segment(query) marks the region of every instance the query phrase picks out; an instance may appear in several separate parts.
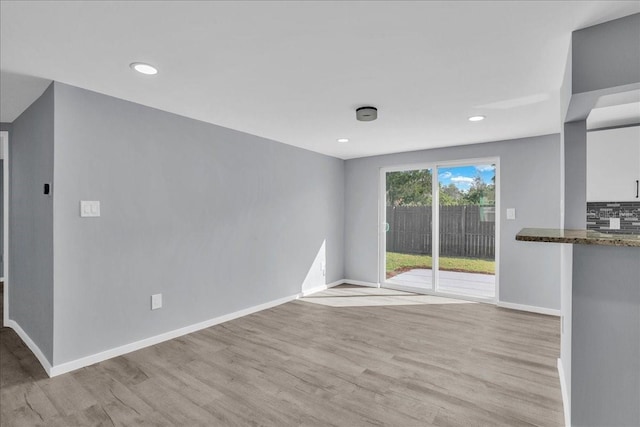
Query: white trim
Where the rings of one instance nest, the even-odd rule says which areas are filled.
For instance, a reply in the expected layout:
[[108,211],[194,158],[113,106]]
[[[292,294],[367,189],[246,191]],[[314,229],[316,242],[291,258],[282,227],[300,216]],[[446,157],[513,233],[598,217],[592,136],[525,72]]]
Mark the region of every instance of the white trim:
[[52,377],[78,369],[109,359],[169,340],[213,326],[283,304],[299,298],[301,294],[295,294],[251,307],[191,325],[121,346],[91,355],[50,367],[48,371],[49,376]]
[[386,227],[387,223],[386,212],[386,173],[395,171],[387,168],[380,168],[378,184],[378,216],[377,220],[378,228],[377,244],[378,248],[378,283],[380,284],[384,283],[386,276],[386,233],[388,232]]
[[558,318],[561,314],[561,311],[557,309],[552,309],[543,307],[520,304],[502,301],[498,301],[496,305],[499,307],[504,308],[535,313],[547,315],[558,316]]
[[567,427],[571,427],[571,409],[569,400],[565,374],[561,358],[557,358],[557,366],[560,382],[564,413],[565,425]]
[[3,277],[3,308],[4,312],[3,317],[3,325],[9,327],[9,276],[8,272],[9,258],[9,136],[8,131],[0,131],[0,143],[2,146],[4,164],[3,173],[3,223],[2,225],[4,234],[3,237],[3,269],[2,273]]
[[[24,330],[14,320],[5,320],[5,326],[14,330],[34,354],[49,376],[53,377],[103,361],[191,333],[267,309],[292,301],[309,294],[315,290],[308,290],[304,294],[300,293],[278,299],[221,316],[171,331],[91,355],[57,365],[52,366],[38,347]],[[340,280],[315,288],[323,290],[347,283],[354,285],[370,287],[379,287],[379,284],[353,280]]]
[[440,206],[439,195],[440,191],[439,174],[439,165],[434,165],[432,169],[432,222],[430,232],[432,236],[432,255],[432,269],[431,287],[429,291],[434,293],[439,293],[440,273]]
[[332,288],[339,285],[343,284],[346,282],[342,279],[328,284],[326,286],[327,289]]
[[494,278],[495,291],[494,302],[497,303],[500,299],[500,253],[501,227],[502,229],[501,220],[501,192],[502,188],[501,183],[501,173],[500,156],[493,158],[495,166],[495,229],[494,266],[495,273]]
[[[315,292],[315,289],[323,290],[343,284],[377,288],[381,287],[379,283],[368,282],[348,279],[333,282],[307,291],[303,294],[299,293],[214,318],[118,347],[61,364],[52,366],[39,348],[17,322],[9,319],[5,321],[5,326],[14,330],[36,357],[48,375],[53,377],[103,361],[191,333],[286,303]],[[544,314],[559,316],[560,312],[556,310],[518,304],[502,302],[496,304],[501,307]],[[385,284],[385,288],[395,289],[431,295],[437,295],[433,292],[399,285],[391,285]],[[492,301],[465,296],[451,295],[439,293],[437,296],[449,297],[457,299],[488,303]],[[562,371],[560,377],[563,396],[563,402],[565,402],[565,419],[567,419],[566,388]],[[559,363],[559,371],[562,369]]]
[[380,288],[381,287],[380,283],[368,282],[356,280],[346,279],[343,282],[343,284],[347,284],[366,287]]
[[[434,178],[434,171],[436,167],[436,163],[430,163],[422,162],[418,163],[383,167],[380,168],[378,209],[378,222],[379,226],[378,231],[378,287],[386,287],[386,208],[386,174],[389,172],[400,172],[414,170],[419,170],[428,169],[432,170],[432,181]],[[432,194],[437,193],[433,188],[437,188],[437,176],[435,184],[432,183]],[[437,258],[432,254],[432,262],[437,264]],[[432,282],[435,283],[435,272]],[[431,244],[434,248],[435,242]],[[433,239],[438,239],[435,235]],[[432,216],[435,222],[436,218]],[[433,269],[434,272],[437,270]]]
[[22,328],[18,323],[13,320],[8,319],[5,322],[4,326],[13,329],[16,333],[22,340],[36,357],[48,375],[52,377],[52,366],[39,348],[26,332]]
[[344,283],[344,280],[339,280],[328,284],[315,287],[310,289],[304,290],[302,291],[301,296],[304,297],[319,292],[321,292],[330,288],[340,285]]

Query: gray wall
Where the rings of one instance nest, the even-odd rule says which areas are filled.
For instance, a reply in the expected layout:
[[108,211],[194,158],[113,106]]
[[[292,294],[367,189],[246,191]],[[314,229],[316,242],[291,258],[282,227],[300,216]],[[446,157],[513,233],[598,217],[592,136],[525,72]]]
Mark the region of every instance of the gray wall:
[[636,83],[640,81],[640,14],[635,14],[576,31],[572,35],[572,90],[574,94]]
[[[560,250],[558,246],[515,241],[515,235],[522,227],[543,227],[558,228],[560,224],[560,135],[548,135],[538,137],[379,156],[350,160],[346,161],[345,177],[346,181],[345,224],[345,278],[375,283],[379,282],[378,255],[378,195],[380,168],[389,166],[490,157],[500,157],[501,234],[500,243],[500,300],[552,309],[560,309]],[[506,221],[505,208],[517,208],[517,217],[516,221]]]
[[[302,285],[321,247],[326,240],[326,282],[343,279],[344,161],[283,144],[61,84],[55,82],[56,96],[55,143],[55,365],[300,292]],[[79,200],[100,200],[101,218],[79,218]],[[150,295],[162,292],[165,306],[160,310],[150,311]]]
[[53,180],[54,152],[54,89],[52,84],[12,125],[9,148],[10,167],[10,249],[9,315],[11,320],[16,321],[40,349],[49,362],[53,361],[53,198],[43,194],[43,184]]
[[640,426],[640,248],[575,245],[573,251],[573,302],[572,361],[572,424],[578,426]]
[[[4,182],[4,159],[2,162],[2,169],[0,169],[0,254],[2,254],[2,259],[0,259],[0,275],[3,274],[4,268],[4,259],[6,258],[4,254],[4,229],[3,225],[4,223]],[[10,123],[0,123],[0,131],[5,131],[9,132],[9,139],[11,136],[11,132],[12,127]]]
[[565,170],[564,191],[565,203],[564,228],[571,229],[586,229],[586,163],[587,157],[586,153],[587,149],[586,139],[586,121],[582,120],[575,122],[565,123],[563,136],[564,140],[564,166]]

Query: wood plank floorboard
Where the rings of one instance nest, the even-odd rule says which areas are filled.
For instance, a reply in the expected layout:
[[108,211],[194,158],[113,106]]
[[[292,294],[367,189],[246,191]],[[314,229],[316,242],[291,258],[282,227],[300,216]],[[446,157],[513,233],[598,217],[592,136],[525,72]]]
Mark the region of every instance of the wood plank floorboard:
[[0,329],[0,426],[7,426],[367,426],[563,426],[563,411],[556,362],[559,355],[559,318],[498,308],[487,304],[461,304],[371,305],[335,307],[302,301],[294,301],[53,378],[48,378],[34,356],[10,328]]

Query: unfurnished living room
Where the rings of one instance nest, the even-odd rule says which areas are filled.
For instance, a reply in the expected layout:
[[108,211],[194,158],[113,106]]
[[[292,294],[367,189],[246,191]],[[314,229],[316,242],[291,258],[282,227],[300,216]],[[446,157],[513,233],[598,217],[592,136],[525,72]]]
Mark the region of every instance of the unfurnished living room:
[[640,1],[0,1],[0,426],[555,426],[640,427]]

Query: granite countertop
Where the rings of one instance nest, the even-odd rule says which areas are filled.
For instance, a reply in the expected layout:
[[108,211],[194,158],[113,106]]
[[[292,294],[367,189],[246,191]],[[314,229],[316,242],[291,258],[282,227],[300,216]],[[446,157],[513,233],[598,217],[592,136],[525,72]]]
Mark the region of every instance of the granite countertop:
[[554,229],[538,228],[525,228],[516,234],[516,240],[523,241],[561,243],[596,245],[612,246],[640,247],[640,235],[628,234],[607,234],[589,230]]

